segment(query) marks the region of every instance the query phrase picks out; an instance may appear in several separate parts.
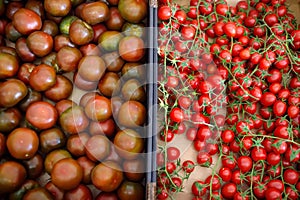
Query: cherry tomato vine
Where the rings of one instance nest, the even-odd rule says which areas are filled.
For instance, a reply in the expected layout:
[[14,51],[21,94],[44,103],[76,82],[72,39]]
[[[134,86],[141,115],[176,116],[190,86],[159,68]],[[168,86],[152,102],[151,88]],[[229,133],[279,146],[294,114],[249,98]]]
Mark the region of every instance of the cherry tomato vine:
[[[159,25],[158,51],[159,57],[159,83],[158,87],[161,124],[157,157],[158,173],[157,199],[176,199],[177,192],[188,192],[194,195],[194,200],[205,199],[232,199],[236,200],[259,199],[273,200],[278,199],[299,199],[300,186],[299,177],[300,144],[299,140],[300,102],[300,29],[285,0],[241,0],[230,6],[226,0],[190,0],[189,6],[181,6],[168,0],[161,0],[158,11]],[[198,156],[181,161],[181,153],[175,140],[184,134],[191,143]],[[211,173],[203,180],[196,180],[190,188],[185,188],[185,183],[195,172],[204,169],[200,167],[210,168]]]

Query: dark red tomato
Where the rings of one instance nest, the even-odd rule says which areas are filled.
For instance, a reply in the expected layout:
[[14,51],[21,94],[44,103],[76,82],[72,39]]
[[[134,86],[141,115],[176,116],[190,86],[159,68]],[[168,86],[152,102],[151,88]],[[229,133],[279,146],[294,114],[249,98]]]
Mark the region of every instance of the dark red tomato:
[[261,160],[266,160],[267,156],[266,150],[264,148],[260,147],[254,147],[251,151],[251,157],[255,162]]
[[228,199],[232,199],[237,192],[237,189],[236,184],[232,183],[226,183],[222,186],[221,193],[223,197]]
[[25,8],[20,8],[13,16],[12,23],[13,21],[13,25],[17,30],[17,31],[24,35],[27,35],[33,32],[33,31],[40,30],[42,27],[42,21],[40,16],[35,12],[29,9]]
[[194,195],[198,197],[203,196],[206,194],[207,188],[206,184],[202,181],[195,181],[192,185],[192,192]]
[[41,130],[50,128],[54,126],[55,125],[58,118],[58,114],[56,108],[51,104],[47,102],[42,101],[38,101],[31,104],[28,108],[26,112],[26,120],[31,124],[37,128]]
[[293,189],[289,186],[287,186],[285,190],[286,196],[287,194],[288,199],[293,200],[297,200],[299,196],[296,189]]
[[79,184],[75,189],[67,191],[64,195],[64,199],[67,200],[92,200],[92,193],[90,189],[86,186],[82,184]]
[[103,192],[99,193],[96,197],[95,200],[118,200],[118,197],[116,193],[112,192]]

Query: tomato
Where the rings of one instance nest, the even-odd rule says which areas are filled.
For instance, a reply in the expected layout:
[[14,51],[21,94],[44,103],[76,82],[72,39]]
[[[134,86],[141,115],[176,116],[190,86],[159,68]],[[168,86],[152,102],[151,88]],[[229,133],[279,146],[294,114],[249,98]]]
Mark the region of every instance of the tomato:
[[222,167],[219,171],[219,176],[221,177],[224,182],[229,182],[231,179],[232,174],[231,169],[226,167]]
[[269,92],[265,92],[265,94],[264,92],[260,101],[263,106],[270,106],[274,104],[276,100],[276,97],[273,93]]
[[183,162],[182,165],[183,170],[187,173],[190,173],[194,171],[195,166],[194,162],[190,160],[187,160]]
[[229,37],[235,37],[236,35],[236,24],[232,22],[228,22],[223,26],[223,30],[225,34]]
[[286,169],[284,172],[283,177],[285,182],[289,184],[293,185],[297,183],[299,179],[299,174],[296,170],[292,169]]
[[199,152],[197,156],[197,163],[202,166],[204,167],[208,167],[211,166],[212,162],[212,158],[211,155],[205,152]]
[[14,130],[8,135],[6,142],[7,148],[9,152],[14,158],[21,159],[29,159],[33,157],[37,151],[39,146],[39,139],[35,131],[32,130],[28,128],[18,128]]
[[267,190],[266,188],[265,195],[266,200],[281,200],[282,198],[281,192],[275,188],[268,188]]
[[[110,161],[106,161],[94,166],[96,167],[92,170],[91,177],[92,182],[95,186],[97,188],[105,192],[109,192],[113,191],[118,188],[121,183],[123,179],[123,171],[122,173],[121,168],[117,163]],[[106,174],[106,176],[101,176],[101,174]]]
[[92,193],[90,189],[86,186],[82,184],[79,185],[74,189],[66,192],[64,196],[64,199],[69,200],[82,200],[80,199],[92,200]]
[[221,188],[221,185],[219,177],[210,175],[210,176],[207,177],[205,181],[205,183],[209,185],[213,191],[218,190]]
[[161,6],[158,11],[158,18],[161,20],[166,20],[170,19],[172,13],[171,12],[171,8],[168,6]]
[[287,129],[287,126],[281,125],[279,126],[277,126],[274,131],[274,136],[284,139],[288,139],[290,137]]
[[261,147],[256,147],[252,149],[251,152],[251,157],[255,162],[261,160],[265,160],[267,158],[267,154],[265,149]]
[[233,183],[225,183],[222,187],[221,192],[222,196],[226,198],[231,199],[234,197],[235,193],[237,193],[237,188],[235,184]]
[[202,181],[195,181],[192,185],[192,192],[194,195],[198,197],[203,196],[206,194],[207,188],[206,184]]
[[7,161],[5,162],[0,164],[0,192],[1,194],[8,193],[12,192],[16,190],[22,185],[26,178],[27,172],[26,174],[26,169],[20,164],[18,162],[12,161]]
[[239,169],[241,170],[241,172],[245,173],[251,170],[252,168],[252,159],[250,157],[246,156],[240,156],[237,161]]
[[140,134],[135,131],[131,129],[123,129],[125,130],[118,131],[113,141],[115,146],[116,150],[120,156],[126,159],[131,160],[137,158],[144,148],[144,144],[143,140],[140,135]]
[[121,105],[117,118],[117,121],[122,125],[128,127],[133,127],[133,128],[141,126],[145,123],[146,119],[146,116],[143,114],[146,113],[146,109],[144,105],[137,101],[135,101],[129,100],[131,101],[127,101]]
[[267,157],[267,161],[269,164],[274,166],[278,164],[278,162],[279,164],[281,159],[280,154],[273,152],[269,152],[271,153],[268,153]]
[[202,127],[201,125],[197,132],[197,138],[201,141],[206,141],[206,140],[211,138],[212,136],[212,132],[208,126],[203,125]]
[[175,107],[177,108],[173,108],[170,113],[170,119],[175,122],[179,123],[180,122],[184,119],[183,111],[179,108]]
[[169,161],[174,161],[178,159],[180,155],[180,150],[176,147],[168,147],[167,150],[167,157]]

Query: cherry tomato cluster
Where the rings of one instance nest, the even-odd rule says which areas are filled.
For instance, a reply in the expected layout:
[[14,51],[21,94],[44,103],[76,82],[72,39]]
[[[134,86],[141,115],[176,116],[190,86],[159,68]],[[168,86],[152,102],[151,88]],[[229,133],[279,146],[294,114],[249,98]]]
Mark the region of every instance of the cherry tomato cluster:
[[[299,173],[300,145],[299,141],[300,71],[300,31],[295,18],[286,5],[285,0],[261,0],[239,1],[230,6],[226,0],[191,0],[188,6],[180,6],[167,0],[161,2],[158,10],[159,26],[158,52],[159,56],[159,102],[161,114],[163,118],[162,129],[159,133],[161,144],[157,155],[158,169],[158,186],[157,195],[158,199],[174,198],[174,193],[189,190],[194,196],[194,200],[207,199],[232,199],[236,200],[259,199],[275,200],[280,199],[299,199],[300,190]],[[179,158],[181,152],[176,147],[174,140],[183,133],[192,143],[197,156],[182,162]],[[206,179],[193,182],[190,190],[183,187],[183,181],[188,180],[193,171],[201,170],[201,167],[210,168],[211,173]]]

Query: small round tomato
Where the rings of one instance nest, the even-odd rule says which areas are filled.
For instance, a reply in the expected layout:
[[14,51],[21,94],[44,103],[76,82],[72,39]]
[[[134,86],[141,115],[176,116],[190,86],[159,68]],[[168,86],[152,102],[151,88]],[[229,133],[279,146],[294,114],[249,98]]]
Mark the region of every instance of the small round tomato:
[[252,159],[248,156],[240,156],[237,161],[239,169],[241,170],[241,172],[245,173],[251,170],[252,168]]
[[281,200],[282,198],[281,192],[275,188],[267,188],[265,192],[265,199],[268,200]]
[[299,178],[299,174],[296,170],[289,168],[285,170],[283,176],[285,182],[289,184],[294,185],[298,182]]
[[280,117],[284,115],[287,109],[287,107],[286,103],[280,100],[278,100],[274,102],[273,107],[273,111],[276,116]]
[[187,160],[183,162],[182,165],[183,170],[187,173],[190,173],[194,171],[195,166],[194,162],[190,160]]
[[178,159],[180,155],[180,150],[176,147],[168,147],[167,150],[167,157],[169,161],[174,161]]
[[225,183],[222,188],[221,191],[221,193],[224,198],[231,199],[234,197],[235,193],[237,193],[237,188],[236,184],[232,183]]
[[235,135],[233,131],[231,130],[225,129],[227,130],[222,131],[221,136],[222,141],[226,143],[229,143],[233,141],[235,137]]
[[197,163],[202,166],[204,167],[208,167],[211,166],[212,162],[212,156],[209,154],[205,152],[199,152],[197,156]]
[[202,181],[195,181],[192,185],[192,192],[194,195],[198,197],[203,196],[206,194],[207,188],[206,184]]
[[226,167],[222,167],[219,171],[219,175],[222,179],[224,182],[229,182],[231,179],[232,173],[231,169]]
[[251,151],[251,157],[255,162],[261,160],[266,160],[267,156],[266,150],[264,148],[260,147],[254,147]]
[[170,19],[170,18],[172,14],[171,12],[171,8],[169,6],[165,5],[166,6],[161,6],[158,11],[158,18],[161,20],[166,20]]

